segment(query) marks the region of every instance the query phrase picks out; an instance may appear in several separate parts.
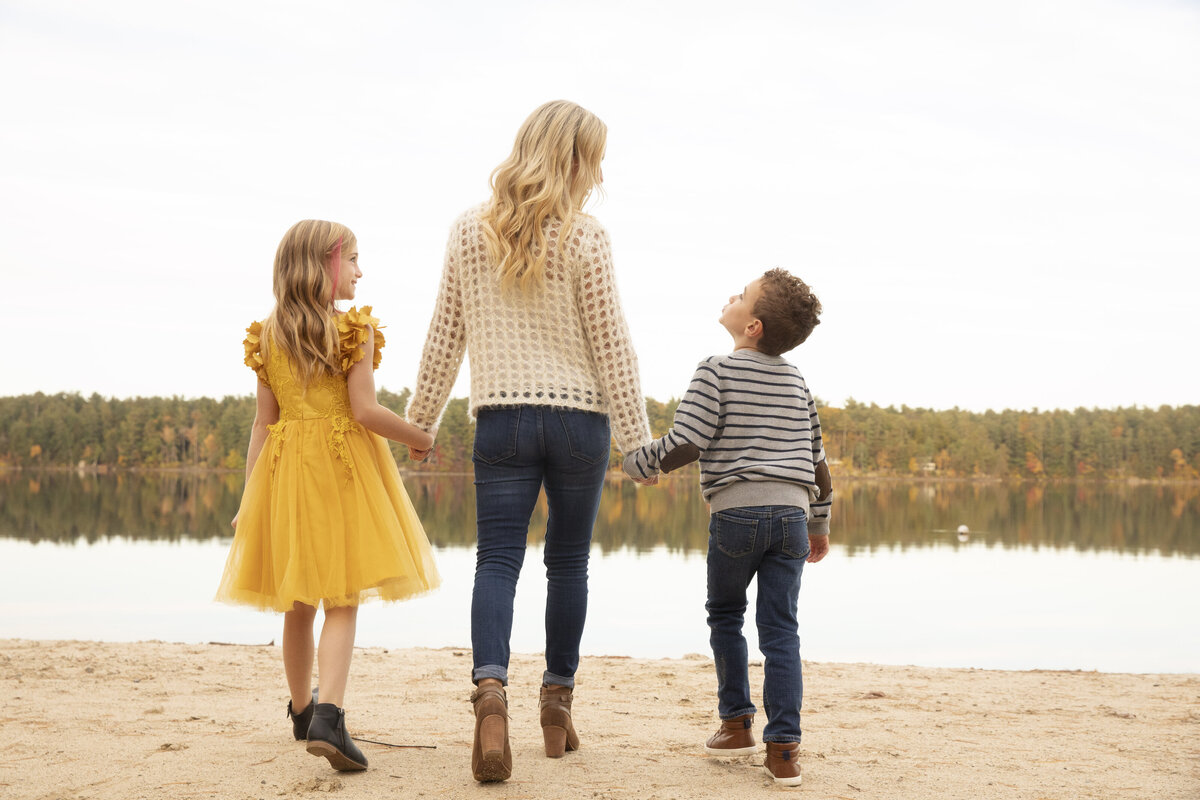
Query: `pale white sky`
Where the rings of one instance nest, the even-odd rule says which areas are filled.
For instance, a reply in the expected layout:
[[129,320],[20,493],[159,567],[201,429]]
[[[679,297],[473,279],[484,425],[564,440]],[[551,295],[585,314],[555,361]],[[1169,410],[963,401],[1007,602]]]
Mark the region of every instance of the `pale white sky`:
[[[358,294],[389,326],[379,384],[395,390],[412,385],[438,282],[449,224],[462,209],[486,198],[489,171],[507,155],[519,123],[537,104],[560,97],[584,104],[609,124],[605,200],[591,209],[611,232],[618,278],[648,394],[663,400],[684,391],[696,361],[730,346],[716,319],[727,297],[771,265],[788,268],[812,284],[825,306],[824,323],[792,357],[824,400],[971,409],[1200,403],[1196,358],[1200,258],[1200,3],[1165,0],[822,2],[207,2],[0,0],[0,264],[6,313],[0,316],[0,395],[68,391],[118,396],[247,394],[255,378],[240,362],[243,327],[270,310],[270,264],[280,236],[301,217],[335,218],[357,231],[365,276]],[[468,393],[466,369],[454,395]]]

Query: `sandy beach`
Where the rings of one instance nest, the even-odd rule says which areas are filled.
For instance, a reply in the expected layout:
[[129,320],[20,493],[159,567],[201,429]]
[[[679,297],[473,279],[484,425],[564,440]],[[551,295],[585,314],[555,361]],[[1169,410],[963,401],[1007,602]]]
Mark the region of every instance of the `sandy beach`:
[[[1200,675],[1135,675],[1082,672],[1011,672],[806,662],[802,788],[776,788],[761,767],[761,757],[711,758],[700,747],[716,725],[715,684],[710,658],[699,654],[674,661],[589,656],[579,671],[575,717],[582,748],[558,761],[544,758],[537,718],[537,686],[542,667],[539,655],[515,655],[509,692],[515,772],[506,784],[476,785],[469,772],[472,720],[468,694],[469,651],[461,649],[360,649],[354,656],[346,715],[355,736],[408,747],[361,744],[372,765],[366,773],[339,774],[292,741],[278,646],[0,640],[0,674],[7,699],[0,721],[0,797],[25,799],[262,798],[334,794],[342,798],[643,798],[656,800],[801,794],[816,798],[1028,798],[1032,800],[1200,798]],[[761,686],[761,662],[751,676]]]

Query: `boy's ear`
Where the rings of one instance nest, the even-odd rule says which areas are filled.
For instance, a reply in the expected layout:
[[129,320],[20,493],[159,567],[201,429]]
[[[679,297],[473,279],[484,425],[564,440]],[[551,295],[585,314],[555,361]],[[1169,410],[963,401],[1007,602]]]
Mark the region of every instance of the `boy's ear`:
[[748,338],[755,339],[760,338],[763,333],[763,325],[760,319],[756,318],[747,324],[745,330],[745,334]]

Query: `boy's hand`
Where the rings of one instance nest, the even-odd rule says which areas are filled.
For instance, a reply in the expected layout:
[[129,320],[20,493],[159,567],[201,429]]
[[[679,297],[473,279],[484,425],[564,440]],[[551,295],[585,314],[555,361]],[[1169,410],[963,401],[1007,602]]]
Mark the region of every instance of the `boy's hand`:
[[622,471],[632,480],[640,485],[655,485],[658,481],[658,474],[656,473],[648,478],[643,478],[640,471],[636,466],[636,453],[630,452],[622,461]]
[[414,461],[420,462],[425,460],[431,452],[433,448],[421,449],[417,449],[409,445],[408,450],[410,459]]
[[809,535],[810,544],[810,553],[806,560],[809,563],[816,563],[822,560],[829,552],[829,539],[828,535]]

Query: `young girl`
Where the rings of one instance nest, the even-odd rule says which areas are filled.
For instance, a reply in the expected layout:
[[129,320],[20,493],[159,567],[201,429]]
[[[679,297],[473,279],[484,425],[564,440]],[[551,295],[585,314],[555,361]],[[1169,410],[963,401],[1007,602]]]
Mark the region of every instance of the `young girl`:
[[[282,239],[275,257],[273,282],[276,306],[264,322],[250,325],[245,342],[245,363],[258,374],[257,404],[247,458],[247,479],[240,507],[233,521],[236,532],[216,599],[284,612],[283,661],[291,697],[287,710],[296,740],[307,740],[307,752],[326,757],[336,770],[364,770],[368,762],[346,731],[342,705],[355,635],[357,605],[371,597],[398,601],[430,590],[440,583],[428,542],[383,436],[405,444],[420,458],[432,447],[433,438],[376,402],[373,370],[379,366],[384,339],[369,306],[339,313],[335,300],[352,300],[360,276],[356,237],[347,227],[332,222],[307,220],[295,224]],[[326,613],[318,650],[319,698],[311,685],[314,651],[313,628],[317,606],[323,602]]]

